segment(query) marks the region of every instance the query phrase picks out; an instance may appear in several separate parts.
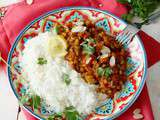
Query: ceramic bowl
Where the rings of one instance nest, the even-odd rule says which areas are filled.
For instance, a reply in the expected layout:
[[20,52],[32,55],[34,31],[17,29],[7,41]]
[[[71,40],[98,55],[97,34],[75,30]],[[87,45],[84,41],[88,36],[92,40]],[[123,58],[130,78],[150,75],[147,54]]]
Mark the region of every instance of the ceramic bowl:
[[[9,54],[8,60],[8,64],[13,67],[8,68],[8,75],[10,84],[17,99],[20,99],[20,96],[24,94],[26,90],[25,85],[21,84],[21,79],[15,73],[10,71],[17,71],[21,75],[21,69],[20,64],[18,60],[19,55],[21,55],[24,48],[24,44],[33,37],[38,35],[41,32],[49,31],[52,27],[57,21],[63,23],[77,19],[87,20],[88,19],[92,20],[96,25],[102,28],[107,32],[113,35],[116,35],[124,29],[128,25],[124,21],[106,11],[102,11],[94,8],[80,7],[74,7],[70,8],[64,8],[56,10],[51,11],[45,14],[34,20],[28,25],[23,29],[16,39]],[[145,82],[147,69],[147,65],[146,54],[142,43],[137,34],[129,45],[124,45],[125,49],[131,54],[128,58],[127,68],[126,72],[128,79],[123,88],[121,92],[118,93],[114,99],[106,99],[103,104],[93,110],[96,111],[87,117],[90,119],[99,119],[97,120],[113,119],[117,117],[126,111],[135,101],[139,95],[143,87]],[[52,111],[48,111],[44,108],[47,106],[43,105],[38,111],[34,112],[31,106],[27,105],[22,106],[34,116],[40,119],[45,119],[49,113],[50,115]]]

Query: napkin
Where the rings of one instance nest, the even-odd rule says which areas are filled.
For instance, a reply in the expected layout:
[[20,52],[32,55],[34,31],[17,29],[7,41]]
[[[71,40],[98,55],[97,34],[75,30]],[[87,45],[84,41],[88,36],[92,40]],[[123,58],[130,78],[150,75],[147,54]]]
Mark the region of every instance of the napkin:
[[[115,0],[86,0],[82,2],[81,0],[34,0],[34,3],[31,5],[27,5],[24,1],[7,7],[7,10],[4,17],[0,20],[0,51],[2,51],[2,55],[6,60],[10,48],[14,41],[17,36],[24,27],[30,22],[39,16],[47,12],[61,7],[72,6],[86,6],[98,8],[100,9],[109,11],[114,14],[120,17],[123,14],[127,12],[126,8]],[[144,116],[144,120],[153,120],[153,115],[151,107],[147,89],[146,84],[142,92],[139,97],[133,105],[123,114],[119,117],[118,116],[117,120],[133,120],[133,113],[134,109],[138,108],[142,109],[142,112]],[[158,43],[152,38],[141,31],[139,34],[144,44],[147,54],[147,58],[150,66],[157,62],[160,58],[159,56],[158,58],[158,52],[160,52],[160,44]],[[33,116],[28,113],[27,111],[23,110],[26,116],[27,120],[37,120]],[[155,53],[151,55],[151,53]],[[155,46],[157,47],[152,47]]]

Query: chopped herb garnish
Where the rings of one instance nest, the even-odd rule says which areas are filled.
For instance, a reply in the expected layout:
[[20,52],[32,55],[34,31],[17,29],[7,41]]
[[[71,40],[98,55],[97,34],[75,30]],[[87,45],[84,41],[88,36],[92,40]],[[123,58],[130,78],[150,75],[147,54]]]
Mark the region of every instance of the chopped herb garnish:
[[58,34],[60,26],[56,24],[53,29],[53,33]]
[[40,65],[47,64],[47,60],[41,57],[39,57],[37,63],[38,64]]
[[87,44],[83,44],[82,46],[83,48],[83,52],[88,55],[92,55],[95,51],[95,48],[94,47]]
[[63,81],[67,84],[65,85],[69,85],[71,83],[71,79],[70,79],[68,74],[64,73],[62,77]]
[[34,95],[31,97],[32,101],[32,106],[34,111],[38,110],[39,105],[40,107],[41,102],[41,98],[39,96],[35,95]]
[[85,40],[89,42],[87,43],[96,43],[96,40],[92,38],[89,38]]
[[75,108],[76,107],[71,106],[70,107],[66,107],[62,113],[56,113],[52,115],[49,116],[47,120],[61,120],[65,118],[65,120],[83,120],[79,113],[78,112]]
[[90,43],[96,44],[95,43],[97,42],[92,38],[87,38],[89,39],[85,39],[85,41],[81,44],[83,51],[86,55],[92,55],[95,51],[95,47],[90,45]]
[[46,119],[49,120],[56,120],[54,119],[58,120],[62,120],[62,113],[56,113],[52,115],[51,115]]
[[99,76],[105,76],[107,78],[111,75],[112,71],[110,67],[106,67],[106,68],[99,67],[97,70],[98,77]]
[[105,68],[105,70],[104,74],[107,79],[110,75],[111,75],[112,71],[110,67],[106,67],[108,68]]
[[[29,103],[30,106],[32,106],[34,111],[38,110],[39,105],[40,106],[41,103],[40,102],[41,102],[41,98],[38,96],[37,95],[32,95],[31,97],[30,95],[23,95],[23,96],[21,96],[21,98],[20,98],[20,105],[24,105],[25,103]],[[30,100],[31,100],[31,101]],[[30,101],[30,102],[29,101]]]
[[97,70],[98,77],[99,76],[103,76],[105,71],[104,70],[102,67],[99,67]]
[[66,120],[81,120],[82,119],[80,115],[76,109],[74,108],[76,107],[71,106],[70,107],[66,107],[64,111],[64,113]]
[[22,95],[20,99],[20,104],[22,104],[22,105],[28,102],[30,98],[26,95]]

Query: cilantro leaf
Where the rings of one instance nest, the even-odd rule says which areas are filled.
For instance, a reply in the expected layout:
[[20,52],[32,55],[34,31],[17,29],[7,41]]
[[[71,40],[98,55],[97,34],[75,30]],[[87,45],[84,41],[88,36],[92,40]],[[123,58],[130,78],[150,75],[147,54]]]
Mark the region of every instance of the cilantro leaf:
[[75,107],[71,106],[67,107],[66,107],[62,113],[56,113],[52,115],[51,115],[46,119],[48,120],[62,120],[65,116],[65,120],[83,120],[79,113],[78,112]]
[[30,98],[26,95],[22,95],[20,99],[20,104],[22,104],[22,105],[28,102]]
[[87,44],[83,44],[82,46],[83,48],[83,52],[88,55],[92,55],[95,51],[95,48],[94,47]]
[[70,79],[68,74],[64,73],[62,76],[63,81],[67,84],[65,85],[69,85],[71,83],[71,79]]
[[66,107],[64,111],[65,116],[66,120],[77,120],[81,119],[81,117],[77,110],[76,111],[75,107],[71,106],[70,107]]
[[105,71],[104,70],[102,67],[99,67],[97,70],[98,77],[99,76],[103,76]]
[[89,43],[96,43],[96,40],[90,37],[91,38],[89,38],[85,40]]
[[34,112],[36,110],[38,110],[39,105],[40,107],[41,102],[41,98],[39,96],[35,95],[34,95],[30,98],[32,98],[32,104]]
[[112,71],[110,67],[106,67],[104,71],[105,71],[104,74],[107,79],[112,73]]
[[49,116],[47,119],[48,120],[56,120],[54,119],[58,120],[62,120],[62,113],[54,113],[54,114]]
[[87,38],[89,39],[85,39],[85,40],[81,45],[83,50],[83,54],[84,53],[87,55],[92,55],[95,51],[95,47],[89,44],[92,44],[90,43],[94,44],[97,42],[92,38]]
[[110,67],[106,67],[106,68],[99,67],[97,70],[97,71],[98,76],[102,77],[100,76],[105,76],[107,79],[112,73],[112,71]]
[[37,63],[38,64],[40,65],[47,64],[47,60],[42,57],[39,57]]

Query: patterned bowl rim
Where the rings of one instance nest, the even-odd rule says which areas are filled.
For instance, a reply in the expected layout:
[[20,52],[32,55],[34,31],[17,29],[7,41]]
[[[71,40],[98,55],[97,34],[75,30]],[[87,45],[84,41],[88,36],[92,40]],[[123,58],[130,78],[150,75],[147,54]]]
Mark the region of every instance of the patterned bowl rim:
[[[10,65],[11,65],[11,61],[12,55],[17,44],[22,36],[33,24],[39,20],[40,20],[46,17],[51,14],[57,13],[62,11],[73,10],[92,10],[103,13],[103,14],[108,15],[118,20],[124,24],[127,25],[127,23],[120,18],[107,11],[100,10],[96,8],[91,7],[87,7],[79,6],[77,7],[65,7],[58,9],[52,10],[48,12],[43,14],[29,23],[19,34],[15,40],[14,44],[13,44],[11,49],[10,50],[8,57],[7,63]],[[148,66],[147,62],[147,58],[145,49],[141,40],[139,36],[137,34],[136,36],[138,41],[142,50],[143,50],[144,54],[143,53],[144,59],[144,72],[142,77],[142,81],[133,97],[131,99],[123,109],[115,114],[109,118],[106,119],[114,119],[121,115],[122,114],[131,107],[131,106],[136,100],[140,94],[144,86],[147,74],[147,66]],[[9,80],[10,85],[14,93],[14,94],[19,101],[18,93],[17,95],[17,93],[12,82],[11,78],[11,74],[10,67],[8,67],[7,70],[7,72]],[[39,119],[43,119],[42,120],[45,118],[42,118],[38,115],[36,114],[31,110],[25,106],[23,105],[22,107],[27,111],[33,115],[35,117]]]

